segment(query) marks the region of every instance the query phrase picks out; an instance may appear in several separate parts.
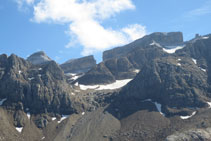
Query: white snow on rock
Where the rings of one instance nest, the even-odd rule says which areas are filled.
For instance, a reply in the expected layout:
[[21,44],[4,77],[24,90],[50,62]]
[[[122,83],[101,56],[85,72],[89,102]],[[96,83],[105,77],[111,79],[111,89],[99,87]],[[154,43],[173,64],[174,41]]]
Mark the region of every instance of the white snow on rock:
[[178,66],[181,66],[181,63],[177,63]]
[[42,70],[42,68],[37,69],[40,70]]
[[138,73],[141,71],[139,69],[135,69],[133,72]]
[[204,69],[200,67],[199,67],[202,71],[206,72],[206,69]]
[[64,120],[70,116],[68,115],[62,115],[61,119],[57,122],[60,123]]
[[73,85],[78,86],[79,86],[79,83],[77,82]]
[[133,79],[126,79],[122,80],[116,80],[116,82],[110,84],[100,85],[79,85],[81,90],[95,89],[96,90],[104,90],[108,89],[111,90],[120,88],[124,86],[132,80]]
[[75,93],[71,93],[71,95],[75,96]]
[[196,111],[195,111],[189,116],[180,116],[181,119],[188,119],[192,117],[196,114]]
[[163,49],[164,52],[171,54],[175,53],[176,51],[184,48],[186,46],[176,46],[173,48],[172,46],[170,49],[164,48]]
[[17,72],[20,74],[23,72],[20,70]]
[[24,127],[16,127],[16,129],[20,134],[22,132],[23,128]]
[[55,119],[56,121],[56,117],[52,117],[53,122]]
[[46,137],[42,137],[41,140],[44,140],[45,138]]
[[195,63],[193,64],[197,64],[197,60],[193,58],[192,57],[192,61]]
[[81,90],[95,89],[99,88],[99,85],[79,85]]
[[1,100],[0,101],[0,106],[4,104],[3,103],[8,99],[5,98]]
[[66,73],[65,75],[72,77],[68,80],[75,80],[83,76],[83,74],[80,75],[76,73]]
[[84,113],[86,112],[82,112],[82,115],[86,114]]
[[28,119],[30,119],[31,116],[29,112],[27,114]]
[[211,102],[207,102],[207,103],[209,106],[210,109],[211,107]]
[[40,77],[43,75],[39,74],[37,75]]
[[161,115],[165,116],[165,112],[164,114],[161,110],[162,105],[160,103],[156,102],[152,102],[152,100],[151,99],[147,99],[141,102],[147,102],[145,101],[154,103],[158,111]]
[[34,77],[32,77],[27,79],[31,80],[30,81],[34,79]]
[[178,57],[178,61],[181,61],[180,57],[179,59]]
[[155,46],[153,45],[160,47],[162,46],[158,43],[154,41],[149,45],[151,46]]
[[203,37],[201,38],[203,39],[208,39],[210,38],[205,36]]

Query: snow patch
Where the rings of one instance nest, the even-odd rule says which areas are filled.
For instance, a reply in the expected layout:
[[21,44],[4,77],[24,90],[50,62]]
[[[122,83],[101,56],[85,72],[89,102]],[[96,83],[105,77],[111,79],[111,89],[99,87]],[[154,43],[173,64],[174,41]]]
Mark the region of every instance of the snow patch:
[[176,60],[181,61],[181,59],[179,58]]
[[37,69],[40,70],[42,70],[42,68]]
[[149,45],[151,46],[155,46],[153,45],[160,47],[162,46],[158,43],[154,41]]
[[197,60],[193,58],[192,57],[192,61],[195,63],[193,64],[197,64]]
[[75,93],[71,93],[71,95],[75,96]]
[[56,117],[52,117],[52,121],[56,120]]
[[200,67],[199,67],[202,71],[206,72],[206,69],[204,69]]
[[189,116],[180,116],[181,119],[188,119],[192,117],[196,114],[196,111],[195,111]]
[[29,112],[27,114],[28,119],[30,119],[31,116]]
[[23,72],[20,70],[17,72],[20,74]]
[[181,66],[181,63],[177,63],[178,66]]
[[164,114],[161,110],[162,105],[160,103],[156,102],[152,102],[152,100],[151,99],[147,99],[141,102],[147,102],[145,101],[154,103],[158,111],[161,115],[165,116],[165,112]]
[[22,132],[23,128],[24,127],[16,127],[16,129],[20,134]]
[[0,100],[0,106],[4,105],[3,104],[7,99],[8,98],[3,98],[5,99]]
[[45,138],[46,137],[42,137],[41,140],[44,140]]
[[86,112],[82,112],[82,115],[86,114],[84,113]]
[[30,81],[34,79],[34,77],[32,77],[27,79],[31,80]]
[[37,75],[40,77],[43,75],[39,74]]
[[104,90],[108,89],[111,90],[120,88],[124,86],[132,80],[133,79],[127,79],[123,80],[116,80],[116,82],[110,84],[102,85],[79,85],[81,90],[95,89],[96,90]]
[[61,119],[57,122],[60,123],[64,120],[70,116],[68,115],[62,115]]
[[138,73],[141,71],[139,69],[135,69],[133,72]]
[[211,107],[211,102],[207,102],[207,103],[209,106],[210,109]]
[[203,39],[208,39],[210,38],[205,36],[203,37],[201,38]]
[[168,48],[163,48],[163,51],[167,53],[172,54],[176,52],[176,51],[184,48],[186,46],[175,46],[174,48],[166,49]]
[[79,83],[77,82],[73,85],[78,86],[79,86]]

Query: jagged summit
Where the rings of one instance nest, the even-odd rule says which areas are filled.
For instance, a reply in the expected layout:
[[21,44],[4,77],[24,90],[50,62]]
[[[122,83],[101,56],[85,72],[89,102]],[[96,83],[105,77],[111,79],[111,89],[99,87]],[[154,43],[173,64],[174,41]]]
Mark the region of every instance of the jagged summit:
[[31,63],[36,65],[41,64],[47,63],[48,62],[52,60],[44,53],[46,52],[40,51],[38,52],[36,52],[31,55],[27,58],[27,61],[31,62]]

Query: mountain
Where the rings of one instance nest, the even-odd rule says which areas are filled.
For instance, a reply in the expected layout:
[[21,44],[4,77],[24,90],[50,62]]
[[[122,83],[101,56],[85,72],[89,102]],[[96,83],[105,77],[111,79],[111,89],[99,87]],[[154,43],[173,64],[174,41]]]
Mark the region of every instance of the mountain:
[[92,56],[71,60],[61,65],[51,60],[45,61],[40,61],[41,56],[48,56],[43,53],[38,53],[37,58],[33,61],[38,63],[33,63],[27,59],[27,61],[13,54],[9,56],[4,54],[0,55],[0,140],[15,140],[20,141],[27,140],[38,141],[36,140],[53,141],[122,141],[126,140],[137,141],[196,141],[200,140],[205,141],[209,141],[211,136],[210,128],[211,128],[211,76],[210,72],[211,60],[211,34],[203,36],[198,35],[190,41],[183,41],[182,32],[175,32],[165,33],[160,32],[150,34],[127,45],[104,52],[104,60],[96,66],[96,62]]
[[66,74],[67,73],[83,73],[88,71],[96,65],[96,60],[95,60],[93,55],[89,55],[91,56],[88,56],[76,59],[72,59],[60,65],[60,66]]
[[42,51],[40,51],[35,53],[34,53],[27,58],[27,61],[31,62],[31,63],[36,65],[39,64],[43,64],[48,62],[52,60]]
[[119,47],[103,52],[103,59],[104,61],[112,58],[116,58],[127,55],[130,52],[136,48],[139,48],[148,45],[154,41],[154,42],[158,43],[162,46],[175,46],[183,44],[183,34],[180,32],[171,32],[167,33],[161,32],[156,32],[149,35],[147,35],[142,38],[138,39],[135,41],[129,44],[122,47]]
[[[153,59],[165,56],[168,56],[168,54],[162,50],[164,48],[176,46],[183,45],[183,36],[181,32],[177,32],[163,33],[157,32],[159,33],[153,33],[135,41],[129,44],[122,47],[115,48],[111,50],[103,52],[103,59],[104,61],[93,68],[86,74],[77,81],[82,84],[97,84],[101,83],[102,84],[115,82],[117,80],[134,78],[139,70],[141,70],[144,65],[150,63]],[[92,78],[99,78],[94,81],[93,81]]]

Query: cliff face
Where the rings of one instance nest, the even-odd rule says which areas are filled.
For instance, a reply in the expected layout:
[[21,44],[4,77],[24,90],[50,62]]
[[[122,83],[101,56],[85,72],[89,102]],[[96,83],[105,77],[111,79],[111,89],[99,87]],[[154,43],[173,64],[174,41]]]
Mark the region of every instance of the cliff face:
[[67,73],[79,73],[84,72],[82,73],[86,72],[92,68],[96,65],[96,61],[93,56],[93,55],[89,56],[88,56],[76,59],[70,60],[60,65],[60,66],[66,74]]

